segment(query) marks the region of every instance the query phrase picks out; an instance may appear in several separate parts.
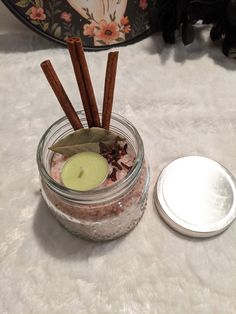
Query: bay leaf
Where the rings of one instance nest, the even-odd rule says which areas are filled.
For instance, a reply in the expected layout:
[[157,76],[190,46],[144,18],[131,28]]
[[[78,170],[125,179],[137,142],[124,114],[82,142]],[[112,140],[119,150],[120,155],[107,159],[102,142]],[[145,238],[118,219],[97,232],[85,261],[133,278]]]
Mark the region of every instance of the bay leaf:
[[49,149],[55,152],[60,153],[64,155],[71,156],[78,153],[87,151],[92,152],[100,153],[100,142],[108,146],[112,145],[118,141],[124,140],[114,133],[109,131],[102,128],[93,128],[83,129],[77,130],[71,134],[60,140],[52,146]]

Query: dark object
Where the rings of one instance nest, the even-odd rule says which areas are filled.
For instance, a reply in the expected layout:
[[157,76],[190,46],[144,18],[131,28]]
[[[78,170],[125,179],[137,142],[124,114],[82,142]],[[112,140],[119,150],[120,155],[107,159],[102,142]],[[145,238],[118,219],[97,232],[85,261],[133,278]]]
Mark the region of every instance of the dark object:
[[235,27],[236,25],[236,0],[232,0],[228,2],[227,9],[227,14],[230,24]]
[[108,163],[112,166],[112,171],[109,177],[113,181],[115,182],[117,179],[116,174],[118,170],[122,170],[123,168],[129,171],[132,167],[131,165],[131,167],[122,162],[119,163],[121,157],[127,154],[127,150],[128,146],[127,143],[123,146],[118,143],[110,147],[101,142],[100,145],[100,151],[103,157],[107,159]]
[[162,31],[163,39],[170,44],[175,43],[175,33],[178,29],[182,34],[182,39],[184,44],[187,45],[191,43],[194,39],[194,25],[198,20],[205,24],[213,24],[210,34],[212,41],[223,40],[222,49],[224,54],[231,57],[236,58],[236,0],[159,0],[154,2],[154,8],[152,9],[150,14],[152,29],[158,31]]
[[191,24],[189,20],[187,20],[183,22],[182,29],[182,39],[184,44],[187,45],[193,42],[194,38],[194,29],[192,23]]

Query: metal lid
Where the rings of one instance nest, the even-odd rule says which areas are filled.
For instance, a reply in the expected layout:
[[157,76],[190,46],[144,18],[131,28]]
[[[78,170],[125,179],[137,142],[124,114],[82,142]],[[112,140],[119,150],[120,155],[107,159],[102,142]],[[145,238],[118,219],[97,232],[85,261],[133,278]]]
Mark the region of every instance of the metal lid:
[[177,159],[166,166],[161,173],[157,181],[154,192],[154,197],[157,209],[162,218],[175,230],[183,234],[194,237],[208,237],[213,236],[222,232],[232,223],[236,216],[236,181],[230,172],[217,162],[207,158],[198,156],[189,156]]

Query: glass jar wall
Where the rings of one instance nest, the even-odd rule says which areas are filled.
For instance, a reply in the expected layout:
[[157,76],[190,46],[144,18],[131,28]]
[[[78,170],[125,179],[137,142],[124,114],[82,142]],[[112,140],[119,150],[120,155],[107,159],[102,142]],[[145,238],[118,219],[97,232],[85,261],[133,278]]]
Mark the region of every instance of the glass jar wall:
[[[110,129],[121,137],[126,139],[128,143],[134,151],[135,155],[135,159],[133,167],[123,179],[119,180],[110,186],[86,192],[81,192],[70,190],[52,179],[50,174],[52,157],[54,153],[47,149],[60,139],[73,132],[73,130],[66,117],[56,121],[45,133],[38,144],[37,159],[38,167],[41,179],[42,191],[42,195],[53,214],[66,229],[75,234],[84,238],[99,241],[112,240],[125,234],[134,228],[140,220],[143,214],[146,204],[149,182],[149,172],[148,165],[144,157],[144,149],[142,140],[136,128],[126,119],[114,113],[112,116]],[[84,112],[78,112],[83,125],[87,127],[86,120]]]

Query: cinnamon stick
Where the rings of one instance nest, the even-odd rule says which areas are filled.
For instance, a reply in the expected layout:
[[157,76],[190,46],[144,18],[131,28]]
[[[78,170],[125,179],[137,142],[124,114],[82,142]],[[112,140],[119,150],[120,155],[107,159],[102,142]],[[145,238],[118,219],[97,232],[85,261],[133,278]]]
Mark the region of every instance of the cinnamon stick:
[[78,37],[75,41],[75,44],[81,69],[81,71],[83,75],[84,83],[87,91],[87,95],[89,100],[90,110],[92,115],[93,121],[93,126],[96,127],[100,127],[100,122],[98,110],[96,101],[90,76],[85,56],[81,40]]
[[109,53],[108,55],[106,71],[105,79],[104,92],[103,104],[102,115],[102,126],[104,129],[104,125],[105,121],[104,122],[106,107],[107,109],[108,97],[109,91],[110,77],[111,67],[113,62],[114,56],[112,53]]
[[89,99],[87,94],[86,85],[84,81],[83,75],[77,52],[77,50],[75,44],[76,38],[71,38],[67,39],[67,45],[71,58],[77,82],[81,97],[82,102],[86,117],[89,128],[93,127],[93,117],[91,112],[90,107]]
[[115,84],[116,74],[117,68],[118,56],[118,52],[110,52],[108,55],[107,65],[105,81],[104,92],[103,106],[102,123],[102,127],[109,130],[110,125],[111,115],[113,103]]
[[48,60],[45,61],[41,63],[41,67],[44,73],[60,104],[63,110],[69,121],[74,129],[75,130],[82,128],[83,128],[83,126],[79,118],[70,101],[58,77],[50,61]]

